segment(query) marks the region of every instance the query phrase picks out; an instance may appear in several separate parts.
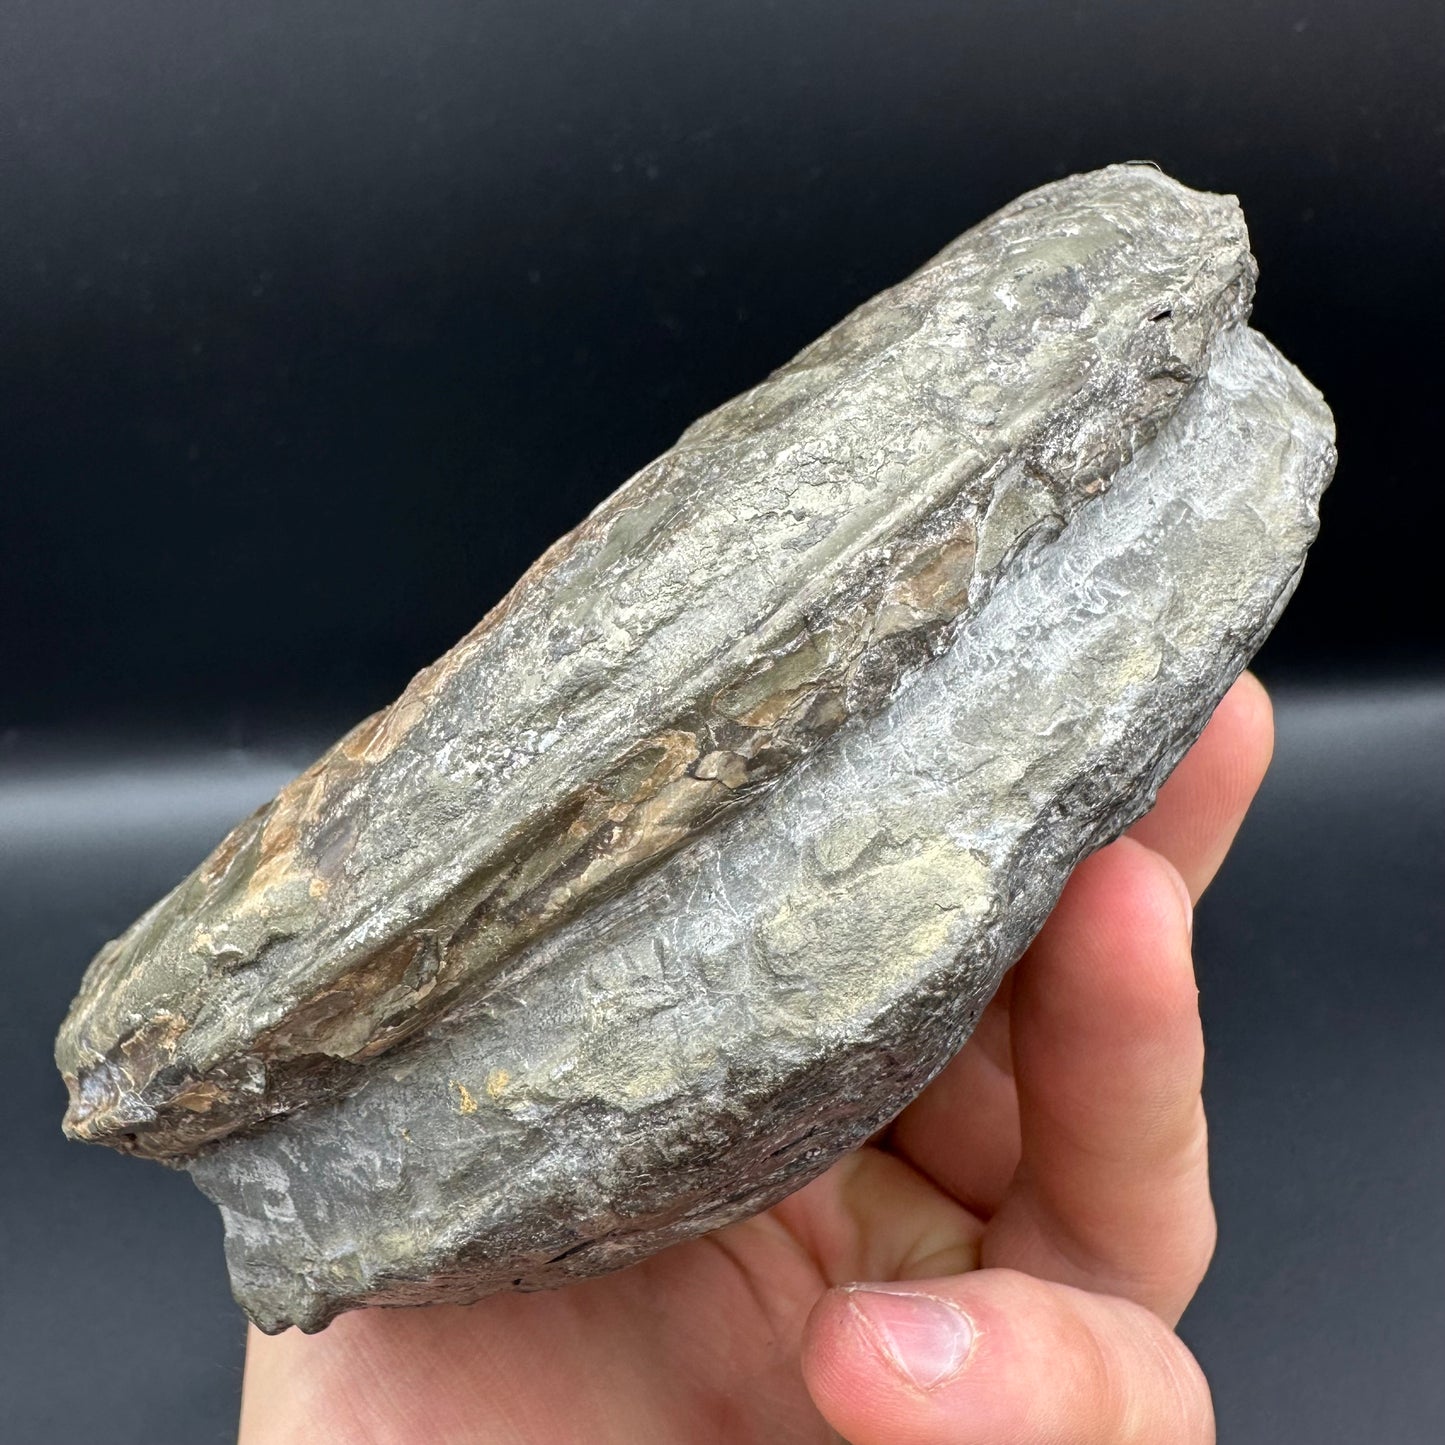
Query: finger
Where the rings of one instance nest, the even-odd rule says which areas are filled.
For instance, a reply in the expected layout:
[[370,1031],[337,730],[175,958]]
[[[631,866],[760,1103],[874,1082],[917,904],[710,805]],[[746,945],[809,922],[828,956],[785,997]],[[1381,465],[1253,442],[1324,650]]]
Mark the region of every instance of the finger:
[[1011,1010],[1022,1141],[1021,1169],[984,1237],[982,1261],[1129,1298],[1174,1321],[1192,1297],[1212,1255],[1216,1232],[1207,1176],[1207,1140],[1201,1098],[1203,1043],[1188,935],[1188,906],[1182,881],[1169,863],[1138,843],[1124,838],[1084,863],[1018,971]]
[[964,1276],[896,1286],[852,1286],[825,1294],[808,1322],[803,1359],[804,1378],[821,1413],[853,1445],[1185,1445],[1211,1445],[1215,1437],[1208,1387],[1189,1352],[1156,1316],[1126,1301],[1095,1295],[1007,1270],[987,1270]]
[[1130,835],[1169,860],[1188,883],[1192,898],[1197,900],[1217,872],[1268,767],[1273,747],[1272,707],[1265,689],[1252,674],[1244,673],[1225,696],[1197,742],[1162,787],[1153,809],[1130,829]]
[[763,1215],[730,1227],[713,1239],[749,1237],[756,1252],[758,1231],[781,1230],[795,1248],[800,1246],[830,1286],[862,1278],[903,1279],[964,1272],[977,1267],[981,1227],[975,1218],[899,1157],[867,1146],[845,1156],[819,1178]]
[[987,1219],[1004,1196],[1020,1158],[1020,1131],[1011,1042],[1010,1002],[1015,974],[1009,973],[983,1014],[965,1049],[895,1122],[885,1145],[913,1165],[978,1218]]

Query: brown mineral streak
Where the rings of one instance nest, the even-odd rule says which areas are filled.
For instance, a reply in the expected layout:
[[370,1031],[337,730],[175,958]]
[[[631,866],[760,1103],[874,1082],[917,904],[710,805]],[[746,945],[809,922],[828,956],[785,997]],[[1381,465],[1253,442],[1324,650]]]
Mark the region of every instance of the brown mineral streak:
[[[414,1033],[462,990],[485,989],[524,944],[617,890],[774,780],[855,714],[882,705],[907,674],[946,645],[960,617],[980,601],[977,519],[990,507],[1008,453],[991,462],[965,438],[922,493],[833,519],[823,566],[812,576],[799,532],[797,596],[736,638],[712,638],[692,677],[665,678],[649,735],[622,747],[603,731],[590,774],[535,798],[425,907],[404,908],[424,858],[404,864],[389,915],[358,894],[403,845],[373,828],[380,816],[405,836],[396,784],[416,776],[439,744],[427,728],[455,729],[469,688],[482,696],[516,626],[544,626],[561,598],[574,651],[590,638],[593,576],[617,594],[605,625],[624,628],[630,656],[649,640],[626,630],[629,578],[656,557],[678,569],[677,533],[706,525],[672,481],[682,463],[727,470],[731,446],[757,446],[791,415],[867,383],[848,369],[860,344],[873,364],[909,341],[919,320],[885,293],[833,329],[767,382],[694,424],[674,450],[636,476],[534,564],[495,608],[447,654],[417,675],[392,706],[363,721],[267,805],[231,833],[193,875],[95,960],[57,1050],[71,1087],[70,1132],[165,1158],[344,1087],[349,1062],[369,1058]],[[1140,364],[1142,399],[1121,436],[1090,437],[1085,410],[1073,458],[1023,458],[1061,522],[1164,418],[1193,375],[1162,340],[1157,360]],[[174,1037],[156,1033],[125,999],[126,968],[180,928],[190,940],[155,1002],[181,1022]],[[479,760],[470,776],[505,779],[546,752],[523,735],[468,739]],[[1196,303],[1215,327],[1248,301],[1247,250],[1233,263],[1212,254],[1220,289]],[[824,464],[832,435],[810,442],[820,481],[796,480],[774,516],[806,517],[798,492],[834,481]],[[592,679],[579,670],[555,726],[587,728]],[[657,582],[650,627],[671,626],[687,607],[685,571],[675,592]],[[203,1023],[222,1044],[178,1064],[178,1041]],[[748,560],[719,552],[712,587],[738,587]],[[288,954],[284,969],[271,968],[272,949],[305,938],[328,948]],[[899,287],[928,287],[959,242]],[[937,468],[938,440],[923,432],[922,453]],[[230,994],[214,988],[218,973],[238,979]],[[186,988],[202,1000],[179,1011]]]

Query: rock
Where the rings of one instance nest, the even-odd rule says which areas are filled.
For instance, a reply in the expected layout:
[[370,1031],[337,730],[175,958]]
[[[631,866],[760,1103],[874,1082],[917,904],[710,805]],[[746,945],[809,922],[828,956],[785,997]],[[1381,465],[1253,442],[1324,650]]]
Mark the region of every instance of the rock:
[[547,1287],[615,1268],[776,1202],[894,1116],[959,1048],[1001,977],[1038,929],[1075,863],[1137,818],[1272,624],[1296,583],[1334,457],[1330,417],[1317,393],[1243,322],[1254,275],[1237,209],[1141,167],[1119,167],[1042,188],[968,233],[910,280],[870,302],[768,381],[700,422],[543,559],[480,628],[287,790],[94,964],[59,1043],[75,1134],[182,1161],[222,1210],[236,1296],[262,1329],[318,1328],[347,1307],[475,1299],[498,1289]]
[[905,674],[941,651],[1028,539],[1055,532],[1159,426],[1206,367],[1212,338],[1246,312],[1255,276],[1243,221],[1233,199],[1198,194],[1138,165],[1069,179],[1026,196],[962,237],[904,283],[874,298],[758,387],[709,414],[548,552],[474,632],[228,837],[197,871],[96,958],[59,1040],[58,1061],[73,1097],[66,1128],[75,1137],[169,1158],[349,1086],[363,1065],[490,981],[530,939],[583,911],[732,810],[751,801],[853,715],[882,707]]

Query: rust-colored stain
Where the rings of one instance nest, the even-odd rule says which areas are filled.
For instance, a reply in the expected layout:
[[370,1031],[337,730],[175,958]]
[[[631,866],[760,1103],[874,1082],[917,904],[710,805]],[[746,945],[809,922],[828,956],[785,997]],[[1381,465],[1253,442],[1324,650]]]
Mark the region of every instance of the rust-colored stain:
[[976,538],[972,525],[964,525],[955,535],[938,545],[920,547],[901,569],[885,596],[885,601],[901,604],[925,618],[954,618],[967,605],[976,556]]
[[194,1082],[170,1098],[171,1104],[197,1114],[210,1113],[218,1104],[223,1105],[229,1102],[229,1092],[223,1084],[205,1079]]

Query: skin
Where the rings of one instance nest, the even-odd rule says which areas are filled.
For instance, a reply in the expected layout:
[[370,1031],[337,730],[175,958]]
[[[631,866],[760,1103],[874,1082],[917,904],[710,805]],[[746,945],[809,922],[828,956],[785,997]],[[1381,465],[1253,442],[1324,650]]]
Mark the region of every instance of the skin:
[[1077,869],[1051,919],[986,1012],[971,1044],[887,1132],[771,1211],[613,1275],[549,1294],[496,1296],[473,1306],[349,1313],[319,1335],[250,1336],[240,1444],[549,1445],[585,1440],[592,1445],[788,1445],[839,1440],[871,1445],[1207,1445],[1216,1439],[1207,1383],[1173,1329],[1207,1269],[1215,1241],[1201,1088],[1203,1045],[1190,947],[1190,909],[1216,872],[1268,765],[1273,736],[1269,701],[1249,674],[1233,688],[1146,818]]

